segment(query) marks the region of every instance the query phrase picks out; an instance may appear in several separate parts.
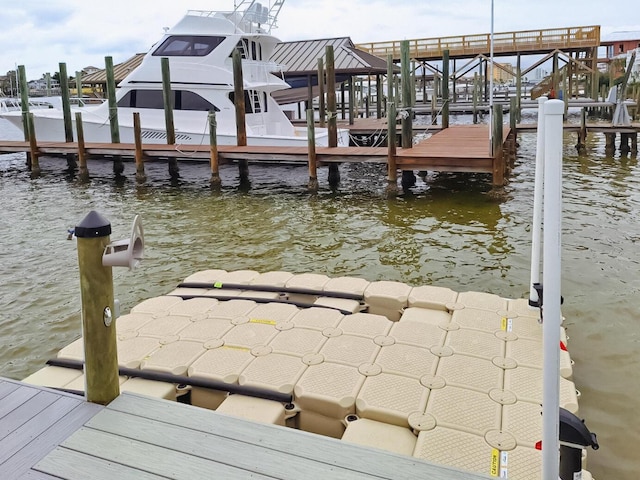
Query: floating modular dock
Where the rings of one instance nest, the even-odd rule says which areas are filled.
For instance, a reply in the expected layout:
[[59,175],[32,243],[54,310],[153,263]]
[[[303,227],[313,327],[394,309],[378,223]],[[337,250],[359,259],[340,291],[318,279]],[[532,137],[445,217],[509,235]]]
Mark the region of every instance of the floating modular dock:
[[[455,291],[435,286],[415,287],[392,281],[369,282],[358,278],[276,272],[206,270],[192,275],[170,294],[144,301],[116,321],[120,367],[256,388],[291,395],[291,402],[283,403],[212,390],[122,376],[120,389],[184,402],[187,394],[190,404],[259,422],[285,426],[482,475],[507,475],[512,479],[540,479],[541,451],[535,448],[542,436],[542,328],[537,310],[530,309],[526,299],[505,299],[493,294]],[[30,383],[77,390],[85,388],[81,370],[48,366],[24,380]],[[572,380],[572,364],[561,329],[560,407],[578,413],[578,393]],[[59,360],[83,361],[83,342],[81,338],[59,351]]]

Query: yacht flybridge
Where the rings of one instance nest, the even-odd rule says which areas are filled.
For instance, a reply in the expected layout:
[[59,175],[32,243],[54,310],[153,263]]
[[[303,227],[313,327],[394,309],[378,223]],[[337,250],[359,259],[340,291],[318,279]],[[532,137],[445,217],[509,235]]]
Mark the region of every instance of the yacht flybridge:
[[[290,87],[277,73],[281,68],[269,60],[278,39],[270,34],[284,0],[277,0],[267,7],[254,0],[238,1],[234,10],[228,12],[190,11],[154,45],[137,68],[121,81],[116,93],[120,142],[133,143],[133,113],[139,111],[143,143],[167,143],[162,85],[161,60],[164,56],[169,59],[176,142],[180,144],[205,144],[209,142],[208,111],[216,111],[217,139],[219,144],[236,144],[236,128],[232,55],[237,48],[241,55],[245,98],[247,141],[249,145],[307,145],[306,129],[294,127],[270,93]],[[108,104],[104,103],[96,107],[81,108],[85,142],[111,142]],[[44,141],[64,141],[63,111],[55,108],[33,111],[37,139]],[[9,112],[1,115],[22,129],[21,112]],[[316,129],[316,143],[326,146],[328,136],[327,129]],[[339,132],[339,144],[348,145],[346,132]]]

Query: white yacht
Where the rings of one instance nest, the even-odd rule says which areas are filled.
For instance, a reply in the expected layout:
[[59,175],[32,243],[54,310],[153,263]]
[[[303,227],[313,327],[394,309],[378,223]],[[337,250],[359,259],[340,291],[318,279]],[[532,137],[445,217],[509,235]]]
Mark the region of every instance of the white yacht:
[[[276,145],[307,146],[307,129],[294,126],[271,96],[272,92],[288,88],[288,84],[276,74],[282,68],[268,60],[279,39],[269,34],[284,0],[276,0],[269,9],[254,0],[238,1],[236,8],[230,12],[189,11],[145,56],[141,64],[120,82],[116,95],[120,139],[121,143],[133,143],[133,113],[139,111],[143,143],[165,143],[167,139],[162,86],[161,58],[169,58],[176,144],[209,144],[208,111],[216,111],[217,141],[220,145],[233,145],[237,144],[232,55],[237,48],[241,53],[245,99],[247,143],[251,145]],[[111,142],[108,102],[106,102],[95,107],[71,108],[82,113],[85,142]],[[64,141],[63,112],[58,108],[33,111],[36,135],[38,141]],[[20,111],[0,114],[22,130],[22,123]],[[328,129],[316,129],[315,135],[317,145],[328,145]],[[338,131],[338,145],[348,146],[348,131]]]

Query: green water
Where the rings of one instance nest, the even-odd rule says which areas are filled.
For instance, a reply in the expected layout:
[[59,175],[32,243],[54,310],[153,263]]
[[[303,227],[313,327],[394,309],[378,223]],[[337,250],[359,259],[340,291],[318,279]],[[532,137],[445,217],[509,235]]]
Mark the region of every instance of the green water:
[[[459,290],[484,291],[511,298],[528,296],[535,145],[535,134],[521,135],[516,166],[501,196],[490,195],[490,178],[482,175],[429,175],[409,192],[391,200],[384,195],[384,168],[376,166],[341,165],[342,183],[336,192],[328,188],[326,169],[320,169],[320,193],[306,193],[307,174],[306,168],[250,166],[251,188],[239,190],[236,167],[226,165],[222,170],[223,190],[214,194],[208,187],[209,170],[206,164],[182,164],[180,181],[171,183],[164,163],[147,164],[148,183],[138,187],[133,164],[126,164],[124,181],[116,181],[107,162],[90,162],[91,183],[83,184],[65,172],[62,160],[42,158],[43,176],[32,180],[25,168],[23,155],[0,155],[0,366],[0,375],[20,379],[41,367],[56,351],[80,335],[80,299],[75,240],[67,240],[67,231],[93,209],[111,221],[114,239],[127,237],[135,213],[143,218],[146,242],[145,260],[139,270],[114,269],[115,292],[126,312],[140,300],[165,293],[191,273],[208,268],[270,270],[319,273],[401,281],[412,285],[433,284]],[[604,155],[604,137],[589,134],[586,156],[577,157],[574,137],[566,135],[564,160],[563,305],[571,355],[575,361],[574,380],[581,394],[579,414],[597,434],[602,449],[589,453],[589,468],[598,479],[635,479],[640,468],[636,446],[640,444],[639,321],[640,213],[640,169],[636,158]],[[0,138],[15,138],[16,131],[0,119]]]

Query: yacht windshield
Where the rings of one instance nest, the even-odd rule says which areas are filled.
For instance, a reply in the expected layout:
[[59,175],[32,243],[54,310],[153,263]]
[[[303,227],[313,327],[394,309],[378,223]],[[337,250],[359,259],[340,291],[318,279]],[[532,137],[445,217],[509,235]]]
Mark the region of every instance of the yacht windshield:
[[152,56],[206,56],[225,40],[226,37],[210,36],[179,35],[169,37],[163,41],[161,45],[153,52]]

